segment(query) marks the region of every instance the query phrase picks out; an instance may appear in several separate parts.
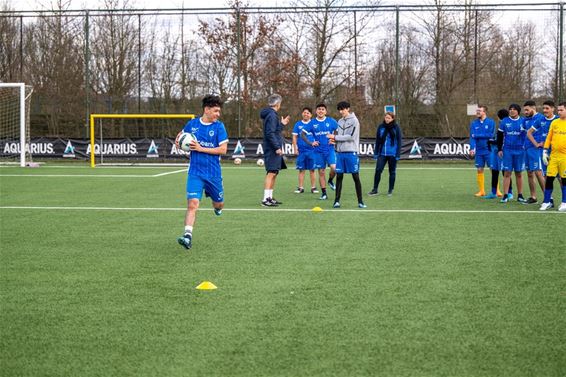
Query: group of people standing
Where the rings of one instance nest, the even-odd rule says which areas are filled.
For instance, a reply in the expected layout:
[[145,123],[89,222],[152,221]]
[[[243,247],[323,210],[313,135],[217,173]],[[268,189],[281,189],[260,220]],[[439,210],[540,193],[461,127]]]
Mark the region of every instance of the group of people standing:
[[[480,104],[476,111],[476,118],[470,123],[470,155],[474,157],[477,174],[478,191],[475,195],[486,199],[501,198],[500,203],[508,203],[514,198],[511,177],[515,172],[517,201],[524,204],[533,204],[538,202],[536,190],[537,183],[545,195],[540,210],[547,210],[555,206],[552,197],[554,181],[557,177],[561,181],[562,195],[562,202],[558,209],[562,212],[566,211],[566,102],[561,102],[557,108],[558,115],[555,114],[555,103],[549,99],[543,103],[542,114],[537,112],[537,107],[535,101],[529,100],[524,103],[522,110],[519,104],[512,104],[506,109],[498,110],[499,125],[497,128],[495,121],[487,116],[488,107]],[[484,169],[488,165],[492,171],[491,192],[486,194],[484,187]],[[523,178],[522,173],[526,169],[530,194],[528,198],[523,197]],[[503,192],[499,191],[499,171],[503,171]]]
[[[310,172],[310,193],[319,193],[316,182],[318,170],[318,181],[321,191],[320,200],[328,200],[327,186],[336,191],[333,208],[340,208],[344,174],[352,174],[359,208],[367,208],[363,200],[362,187],[359,174],[359,160],[358,153],[360,133],[360,124],[348,101],[341,101],[336,105],[341,118],[337,121],[327,115],[328,109],[323,102],[315,107],[316,115],[313,119],[313,110],[309,107],[303,107],[301,115],[302,119],[296,122],[293,128],[293,147],[297,154],[296,167],[298,171],[298,186],[294,193],[301,194],[305,192],[304,183],[306,171]],[[286,168],[282,153],[284,141],[282,134],[283,127],[289,124],[289,117],[279,117],[278,112],[281,106],[282,97],[276,93],[267,98],[269,106],[261,111],[260,116],[263,122],[263,147],[265,159],[266,176],[264,187],[264,195],[261,205],[268,207],[274,207],[283,204],[272,196],[275,180],[280,170]],[[373,188],[368,194],[372,196],[377,195],[382,172],[388,163],[390,173],[388,195],[392,195],[395,183],[396,171],[396,164],[400,157],[402,136],[400,127],[396,123],[394,114],[389,112],[385,114],[384,121],[377,129],[374,151],[377,162]],[[326,178],[326,167],[330,168],[328,182]]]

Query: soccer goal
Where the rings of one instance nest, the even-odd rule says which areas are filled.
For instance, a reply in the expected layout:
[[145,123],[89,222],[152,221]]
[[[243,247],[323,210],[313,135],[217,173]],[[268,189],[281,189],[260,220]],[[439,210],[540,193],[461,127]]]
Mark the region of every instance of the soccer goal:
[[0,161],[3,163],[15,163],[19,160],[20,167],[25,165],[31,163],[30,144],[30,105],[33,88],[23,83],[0,83],[0,147],[2,148]]
[[90,143],[87,149],[87,155],[90,155],[90,164],[92,168],[98,165],[139,165],[160,163],[173,164],[186,164],[186,153],[176,148],[174,144],[175,138],[178,133],[183,127],[187,120],[195,118],[195,114],[90,114]]

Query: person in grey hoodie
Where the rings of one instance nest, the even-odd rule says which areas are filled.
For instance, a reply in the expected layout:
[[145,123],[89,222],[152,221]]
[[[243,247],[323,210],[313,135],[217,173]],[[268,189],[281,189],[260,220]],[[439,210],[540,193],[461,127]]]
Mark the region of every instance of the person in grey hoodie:
[[330,134],[326,135],[335,145],[337,157],[336,168],[337,180],[336,184],[335,199],[333,206],[335,208],[341,208],[340,202],[343,179],[345,173],[351,174],[354,181],[359,209],[368,207],[363,203],[361,182],[359,175],[359,161],[358,152],[360,128],[360,124],[354,113],[350,111],[350,104],[345,101],[337,103],[337,108],[342,117],[338,122],[338,127],[335,134]]

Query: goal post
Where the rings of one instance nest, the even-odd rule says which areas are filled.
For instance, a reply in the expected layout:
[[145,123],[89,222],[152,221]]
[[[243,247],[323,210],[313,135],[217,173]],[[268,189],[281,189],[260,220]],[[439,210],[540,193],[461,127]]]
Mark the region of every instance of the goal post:
[[33,88],[23,83],[4,83],[0,82],[0,140],[3,141],[3,145],[10,142],[19,142],[19,150],[14,153],[9,154],[15,156],[19,155],[19,163],[22,167],[26,166],[26,160],[31,160],[31,156],[29,153],[30,131],[29,127],[30,123],[29,120],[31,96]]
[[[152,119],[156,120],[173,119],[195,119],[195,114],[104,114],[96,113],[94,114],[90,114],[89,125],[90,123],[90,165],[93,169],[96,165],[96,158],[95,148],[96,138],[96,120],[101,121],[105,119],[112,120],[143,120]],[[102,127],[100,127],[100,133],[99,138],[101,145],[103,140]]]

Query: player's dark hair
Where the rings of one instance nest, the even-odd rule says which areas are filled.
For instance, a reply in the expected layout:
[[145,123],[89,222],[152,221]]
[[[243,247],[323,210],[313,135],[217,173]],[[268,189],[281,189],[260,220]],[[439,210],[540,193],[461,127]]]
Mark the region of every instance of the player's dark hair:
[[309,107],[305,107],[301,110],[303,111],[307,110],[308,111],[312,114],[313,112],[311,108]]
[[350,107],[350,103],[346,101],[342,101],[337,104],[337,110],[349,109]]
[[322,107],[323,108],[327,109],[327,107],[324,103],[320,103],[316,105],[316,107],[317,109]]
[[481,104],[477,106],[479,107],[477,108],[483,108],[486,113],[487,113],[488,109],[489,108],[485,105]]
[[213,95],[206,95],[202,100],[202,108],[209,107],[209,108],[214,107],[222,107],[223,103],[219,96]]
[[564,102],[561,102],[557,105],[560,106],[566,107],[566,101],[562,101]]
[[507,109],[501,109],[497,111],[497,115],[500,120],[501,120],[509,116],[509,113]]
[[525,102],[523,106],[537,107],[536,106],[536,102],[532,100],[529,100],[525,101]]
[[509,106],[509,110],[514,109],[518,112],[520,113],[521,111],[521,106],[515,103],[514,103],[510,105]]
[[543,102],[543,106],[555,107],[555,102],[552,100],[547,100]]
[[388,115],[394,120],[395,120],[395,114],[392,112],[385,112],[384,117]]

